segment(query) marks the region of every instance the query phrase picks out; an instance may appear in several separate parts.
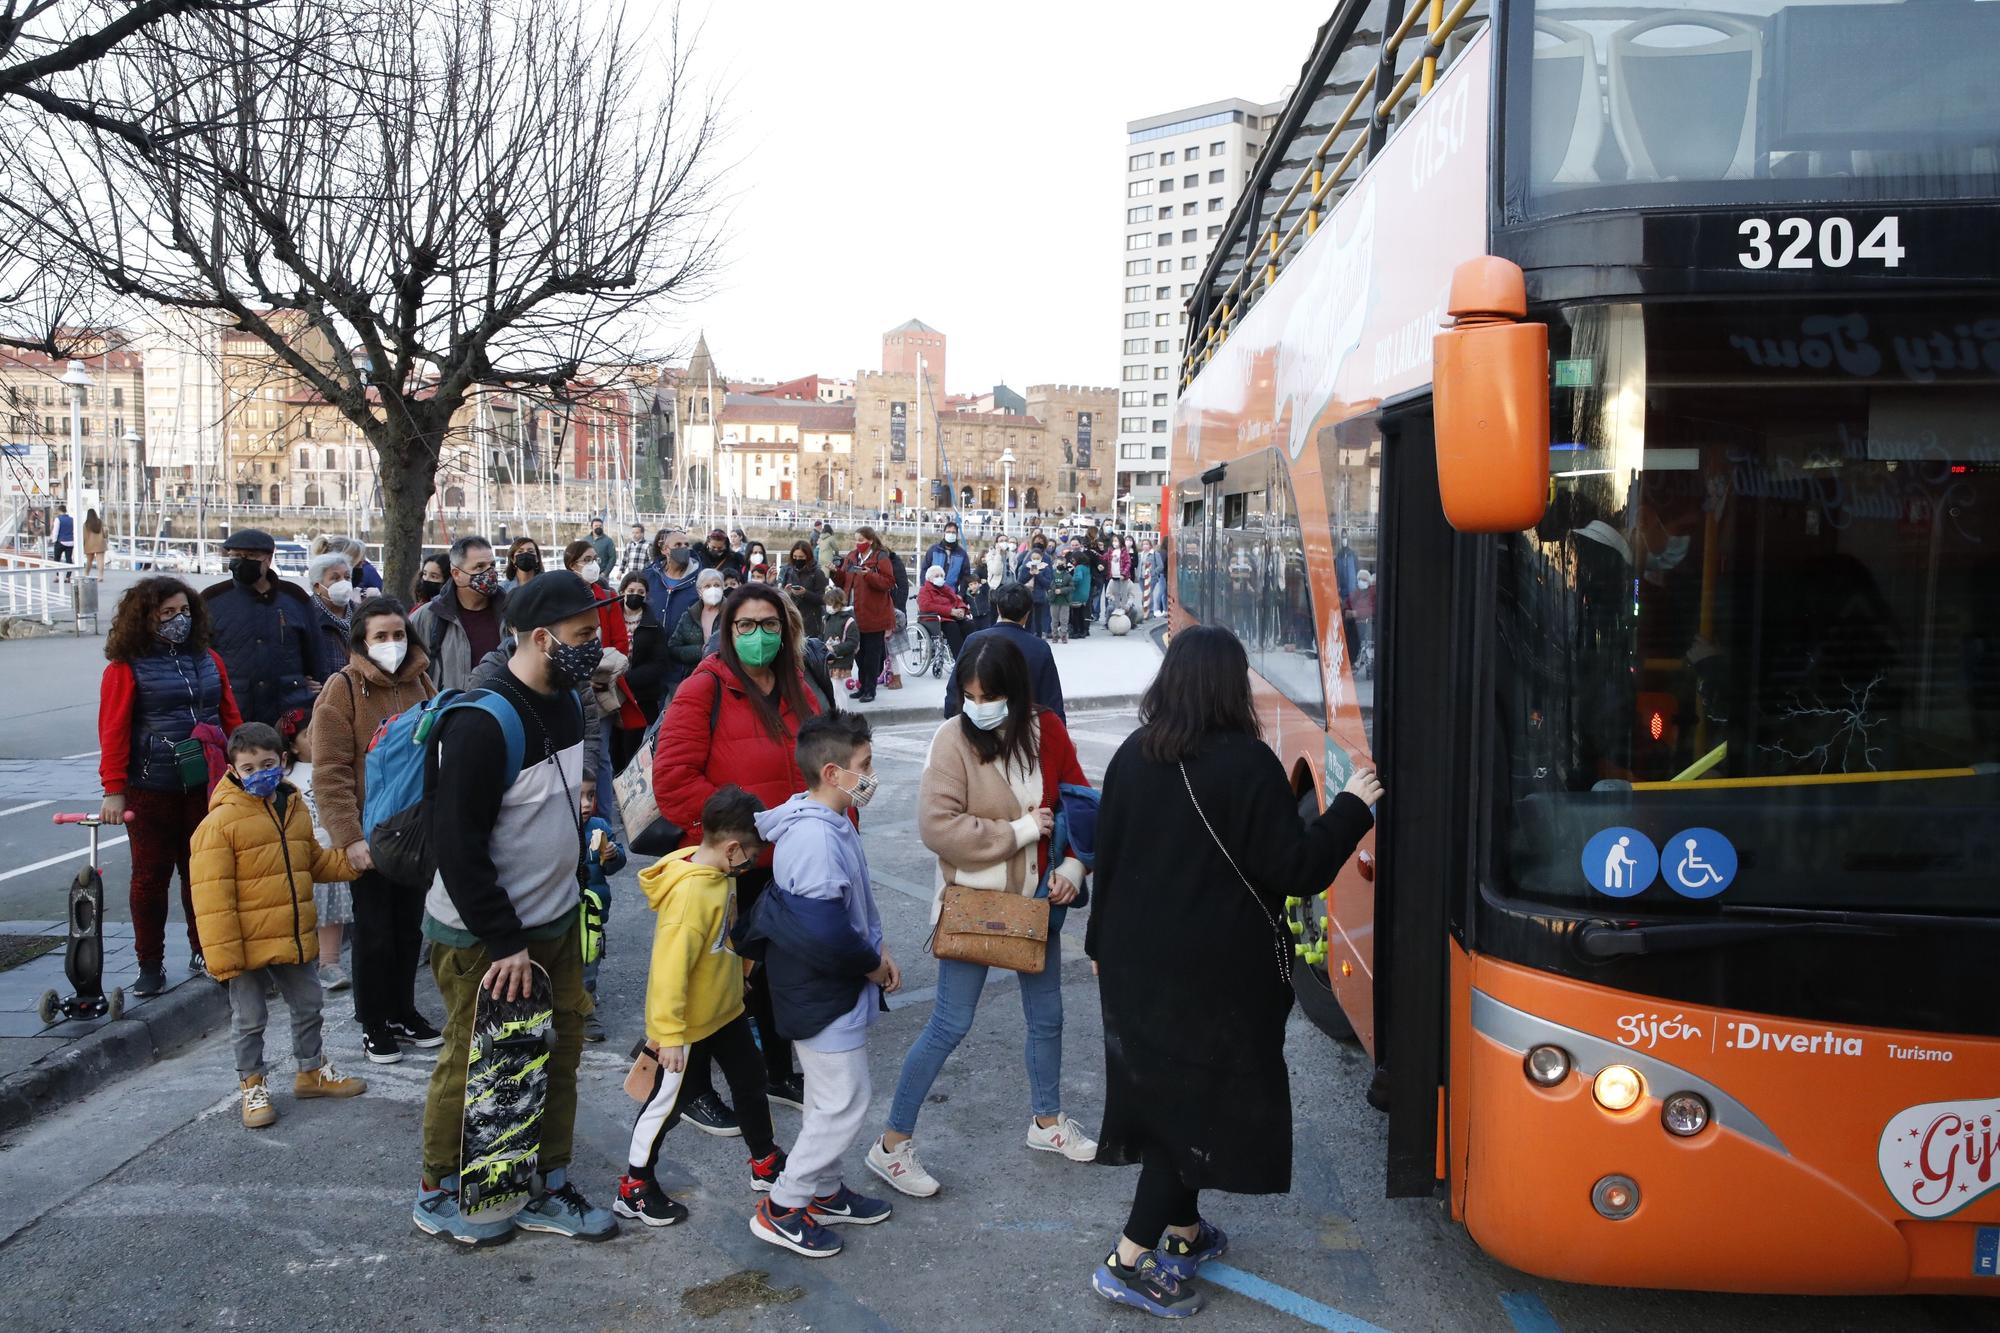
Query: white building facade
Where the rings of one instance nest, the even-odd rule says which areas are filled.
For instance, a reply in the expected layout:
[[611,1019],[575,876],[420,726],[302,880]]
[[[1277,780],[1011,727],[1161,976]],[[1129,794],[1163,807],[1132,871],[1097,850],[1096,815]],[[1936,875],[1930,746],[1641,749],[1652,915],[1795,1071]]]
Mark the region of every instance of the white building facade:
[[1120,255],[1120,404],[1116,442],[1117,493],[1121,516],[1137,523],[1157,523],[1160,489],[1167,479],[1172,411],[1178,388],[1178,366],[1186,333],[1185,306],[1262,147],[1265,131],[1282,107],[1230,99],[1129,121],[1125,163],[1123,248]]

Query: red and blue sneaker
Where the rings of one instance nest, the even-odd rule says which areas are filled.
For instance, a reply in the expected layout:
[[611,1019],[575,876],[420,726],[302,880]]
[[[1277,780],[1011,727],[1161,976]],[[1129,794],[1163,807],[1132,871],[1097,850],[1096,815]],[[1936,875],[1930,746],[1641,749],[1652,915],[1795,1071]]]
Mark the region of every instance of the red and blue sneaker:
[[749,1161],[752,1191],[768,1194],[784,1171],[786,1164],[786,1157],[782,1150],[775,1149],[765,1158],[751,1157]]
[[1092,1287],[1098,1294],[1115,1303],[1131,1306],[1163,1318],[1185,1318],[1198,1313],[1202,1307],[1202,1296],[1193,1285],[1176,1278],[1163,1267],[1154,1252],[1145,1253],[1130,1267],[1121,1264],[1114,1250],[1093,1274]]
[[843,1246],[828,1230],[815,1221],[806,1207],[786,1209],[775,1205],[768,1196],[760,1201],[750,1221],[750,1232],[759,1239],[808,1258],[830,1257],[839,1253]]
[[830,1195],[815,1197],[807,1207],[815,1221],[824,1226],[840,1224],[872,1225],[887,1221],[893,1212],[891,1206],[885,1201],[860,1195],[844,1185]]
[[1156,1253],[1160,1266],[1177,1280],[1183,1282],[1193,1278],[1199,1265],[1223,1255],[1227,1251],[1228,1239],[1223,1231],[1205,1219],[1198,1219],[1197,1236],[1191,1241],[1168,1232],[1164,1233]]

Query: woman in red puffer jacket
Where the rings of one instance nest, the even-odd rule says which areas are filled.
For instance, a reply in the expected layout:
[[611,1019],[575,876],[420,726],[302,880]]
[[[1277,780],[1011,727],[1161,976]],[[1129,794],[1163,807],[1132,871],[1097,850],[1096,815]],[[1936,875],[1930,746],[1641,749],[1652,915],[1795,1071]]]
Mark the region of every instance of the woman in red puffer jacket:
[[894,572],[872,527],[858,527],[855,549],[842,559],[831,574],[834,582],[848,593],[860,641],[857,657],[857,702],[873,701],[886,656],[886,634],[895,628]]

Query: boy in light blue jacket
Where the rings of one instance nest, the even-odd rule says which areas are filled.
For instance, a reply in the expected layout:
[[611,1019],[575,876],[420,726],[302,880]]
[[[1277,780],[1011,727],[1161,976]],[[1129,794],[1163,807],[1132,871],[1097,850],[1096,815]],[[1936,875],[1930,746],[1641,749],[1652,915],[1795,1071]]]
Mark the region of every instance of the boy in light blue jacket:
[[804,1119],[783,1173],[754,1213],[750,1230],[761,1239],[810,1258],[830,1257],[842,1248],[827,1228],[839,1224],[868,1225],[888,1220],[889,1204],[859,1195],[845,1185],[840,1162],[860,1135],[872,1091],[865,1042],[886,995],[900,988],[901,974],[886,948],[862,844],[850,813],[865,806],[876,790],[869,727],[862,715],[853,712],[814,716],[801,726],[797,742],[798,766],[812,786],[756,819],[759,835],[774,847],[773,879],[741,930],[744,955],[763,958],[779,1035],[794,1040],[805,1083]]

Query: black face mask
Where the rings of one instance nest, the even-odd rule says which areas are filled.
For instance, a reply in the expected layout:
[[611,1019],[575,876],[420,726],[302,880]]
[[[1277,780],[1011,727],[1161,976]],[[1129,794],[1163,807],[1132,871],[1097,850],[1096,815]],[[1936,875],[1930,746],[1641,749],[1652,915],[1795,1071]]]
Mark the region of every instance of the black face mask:
[[514,557],[514,567],[519,570],[531,573],[538,572],[541,568],[541,558],[532,552],[524,551]]
[[629,594],[623,597],[623,602],[626,607],[635,611],[643,610],[646,603],[645,594]]
[[428,601],[435,598],[442,592],[443,586],[441,582],[426,579],[419,581],[416,588],[417,596],[420,601]]
[[261,561],[248,557],[236,557],[230,563],[231,576],[236,582],[245,586],[254,586],[264,574],[264,566]]

